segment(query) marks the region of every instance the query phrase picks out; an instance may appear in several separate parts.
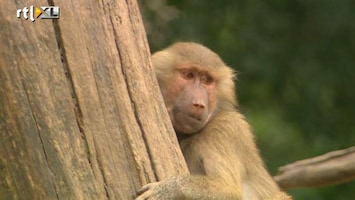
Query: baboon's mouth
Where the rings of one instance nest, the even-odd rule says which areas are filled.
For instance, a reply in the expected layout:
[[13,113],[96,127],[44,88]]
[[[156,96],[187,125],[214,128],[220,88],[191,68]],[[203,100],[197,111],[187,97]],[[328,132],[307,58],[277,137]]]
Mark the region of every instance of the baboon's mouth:
[[181,122],[186,123],[191,123],[195,124],[195,123],[199,124],[204,122],[205,120],[204,116],[200,114],[192,112],[185,112],[178,109],[174,109],[174,119],[179,121],[182,120]]
[[199,116],[191,114],[186,115],[190,118],[191,118],[198,121],[202,121],[202,118]]

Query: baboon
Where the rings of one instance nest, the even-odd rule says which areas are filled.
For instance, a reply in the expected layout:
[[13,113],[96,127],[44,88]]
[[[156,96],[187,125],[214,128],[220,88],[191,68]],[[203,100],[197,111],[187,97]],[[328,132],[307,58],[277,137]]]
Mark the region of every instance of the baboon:
[[180,42],[152,55],[152,61],[166,106],[191,175],[174,177],[154,183],[147,184],[139,191],[136,200],[173,200],[182,199],[193,200],[197,199],[220,200],[261,200],[268,199],[287,200],[292,198],[283,192],[279,188],[267,171],[257,149],[251,129],[245,118],[236,108],[237,104],[235,92],[234,78],[235,74],[233,70],[224,64],[220,57],[209,49],[199,44],[190,42]]

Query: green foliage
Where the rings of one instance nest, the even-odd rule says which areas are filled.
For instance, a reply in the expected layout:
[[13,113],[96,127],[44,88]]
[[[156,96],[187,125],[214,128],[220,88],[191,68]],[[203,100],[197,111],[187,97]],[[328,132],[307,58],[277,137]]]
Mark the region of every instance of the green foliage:
[[[222,0],[217,1],[187,0],[146,0],[140,2],[148,34],[148,38],[153,52],[176,41],[197,41],[209,47],[221,55],[227,64],[235,68],[239,73],[237,85],[240,108],[253,127],[262,153],[271,172],[275,175],[277,167],[291,162],[325,153],[329,151],[353,146],[355,142],[355,48],[355,2],[350,0],[335,1],[297,0],[292,1],[272,0],[268,1],[256,0],[243,1],[239,0],[232,1]],[[301,189],[288,191],[297,199],[351,199],[355,188],[355,182],[336,186],[316,189]]]

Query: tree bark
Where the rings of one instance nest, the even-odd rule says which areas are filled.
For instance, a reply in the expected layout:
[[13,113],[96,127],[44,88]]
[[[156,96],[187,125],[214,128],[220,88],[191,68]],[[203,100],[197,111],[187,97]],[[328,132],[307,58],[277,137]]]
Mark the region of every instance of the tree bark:
[[[144,184],[179,174],[188,173],[160,93],[150,62],[150,54],[141,17],[135,0],[116,0],[35,1],[35,5],[23,0],[1,2],[0,7],[0,39],[2,47],[0,53],[0,199],[133,199],[137,190]],[[48,5],[49,3],[60,7],[60,20],[38,19],[34,22],[16,17],[16,10],[23,7]]]
[[317,187],[321,186],[337,184],[355,180],[355,146],[347,149],[330,152],[316,157],[295,162],[279,168],[279,175],[275,176],[275,179],[280,186],[285,189],[293,188],[310,187]]

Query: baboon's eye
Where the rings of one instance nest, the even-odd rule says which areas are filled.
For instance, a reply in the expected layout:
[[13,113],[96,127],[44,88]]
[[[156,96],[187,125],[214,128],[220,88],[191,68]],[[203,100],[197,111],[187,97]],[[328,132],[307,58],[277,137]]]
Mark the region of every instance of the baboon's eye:
[[193,72],[194,71],[188,70],[184,70],[182,71],[181,72],[181,73],[184,78],[190,80],[188,79],[193,79],[195,76]]
[[202,81],[204,84],[209,85],[213,83],[214,81],[214,80],[210,75],[206,74],[207,75],[203,75],[201,79],[202,79]]

